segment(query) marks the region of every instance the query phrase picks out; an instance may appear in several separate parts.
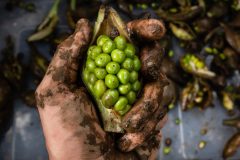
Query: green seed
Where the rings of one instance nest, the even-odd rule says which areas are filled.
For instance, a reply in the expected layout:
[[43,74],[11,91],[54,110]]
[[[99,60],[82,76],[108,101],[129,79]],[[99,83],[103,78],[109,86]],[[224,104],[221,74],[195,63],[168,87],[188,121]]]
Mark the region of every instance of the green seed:
[[212,48],[208,47],[207,47],[203,50],[205,50],[205,52],[210,54],[214,52],[213,51]]
[[122,110],[127,106],[128,102],[127,98],[125,97],[120,97],[119,99],[114,106],[114,109],[117,111],[121,111]]
[[117,49],[123,50],[126,46],[127,41],[126,41],[125,37],[121,36],[117,36],[114,40],[114,41],[116,45]]
[[93,72],[96,67],[96,66],[95,62],[91,59],[87,59],[86,64],[87,69],[91,72]]
[[207,144],[206,141],[200,141],[198,145],[199,149],[201,149],[205,148],[206,144]]
[[129,81],[130,77],[130,73],[125,69],[120,69],[120,70],[117,74],[117,76],[119,80],[122,84],[127,84]]
[[219,54],[219,57],[223,60],[227,59],[226,58],[225,54],[224,53],[220,53],[222,54]]
[[169,57],[173,57],[174,53],[173,50],[169,50],[168,55]]
[[170,8],[169,11],[173,13],[176,13],[178,11],[177,8]]
[[90,56],[91,56],[92,51],[95,46],[91,46],[91,48],[90,46],[87,52],[87,55]]
[[90,73],[87,69],[84,69],[83,72],[83,77],[84,81],[88,82],[88,80]]
[[103,80],[98,80],[95,84],[93,89],[94,91],[95,96],[98,98],[99,98],[103,95],[107,88]]
[[168,106],[169,111],[170,110],[174,108],[174,104],[172,103],[171,102]]
[[107,74],[106,70],[103,68],[95,68],[94,72],[96,77],[99,79],[104,79]]
[[119,92],[122,94],[127,94],[131,89],[131,84],[129,83],[121,85],[118,87]]
[[138,72],[134,71],[133,70],[130,74],[130,82],[132,83],[138,80]]
[[136,52],[135,47],[131,44],[129,43],[128,42],[124,51],[127,57],[132,58],[134,58],[135,52]]
[[119,82],[117,77],[115,75],[109,74],[105,77],[105,83],[108,88],[113,89],[117,88],[119,86]]
[[117,101],[119,98],[119,94],[117,90],[115,89],[109,89],[103,94],[102,98],[102,102],[105,107],[109,108],[113,106]]
[[109,54],[107,53],[111,53],[116,47],[115,44],[112,40],[108,40],[106,41],[105,41],[104,45],[102,47],[103,52]]
[[90,73],[88,79],[89,83],[91,84],[95,84],[96,80],[97,82],[97,77],[94,75],[96,74]]
[[127,97],[129,104],[133,104],[135,102],[136,98],[136,93],[134,91],[130,91],[127,95],[126,97]]
[[104,53],[99,55],[98,55],[95,60],[96,65],[100,67],[105,67],[111,60],[111,58],[108,54]]
[[126,105],[126,107],[122,110],[118,111],[118,113],[122,116],[128,112],[130,110],[131,106],[130,105]]
[[167,155],[171,152],[171,147],[166,146],[165,148],[164,146],[163,152],[166,156]]
[[196,67],[199,69],[205,68],[204,67],[204,63],[200,61],[199,61],[195,63]]
[[100,46],[94,46],[91,51],[91,55],[90,53],[92,59],[95,60],[98,55],[102,53],[102,50]]
[[97,45],[102,47],[104,43],[108,40],[110,40],[110,38],[109,37],[105,35],[102,35],[98,37],[97,40]]
[[181,120],[178,118],[175,119],[175,124],[178,125],[181,123]]
[[106,67],[106,69],[109,74],[117,74],[120,69],[120,65],[116,62],[109,62]]
[[133,61],[134,65],[134,69],[135,71],[139,71],[141,68],[141,63],[138,57],[136,56],[135,55]]
[[112,60],[116,62],[121,63],[125,60],[126,56],[124,52],[118,49],[116,49],[112,51],[111,56]]
[[126,58],[122,64],[122,68],[124,68],[128,70],[128,71],[132,71],[134,68],[134,64],[132,59],[128,58]]
[[141,82],[137,81],[135,81],[132,85],[132,89],[137,92],[141,89]]
[[218,54],[220,52],[215,48],[213,48],[213,54]]

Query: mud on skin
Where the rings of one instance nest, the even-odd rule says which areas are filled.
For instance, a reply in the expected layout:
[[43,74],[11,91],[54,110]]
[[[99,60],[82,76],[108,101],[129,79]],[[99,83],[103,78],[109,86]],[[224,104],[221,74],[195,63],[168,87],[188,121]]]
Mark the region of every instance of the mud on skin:
[[140,59],[142,63],[141,72],[144,78],[146,77],[146,79],[151,80],[156,80],[159,78],[161,62],[164,54],[163,51],[164,53],[163,49],[158,42],[157,43],[156,41],[151,44],[149,44],[141,49],[140,55]]
[[164,25],[160,20],[154,19],[142,19],[138,20],[134,20],[128,23],[127,26],[128,29],[130,33],[131,34],[135,35],[135,36],[144,40],[151,41],[158,40],[161,38],[162,38],[166,31]]
[[[149,154],[142,154],[138,146],[139,152],[136,154],[144,157],[138,157],[134,152],[124,153],[117,150],[110,136],[104,132],[99,124],[99,121],[96,114],[94,106],[86,93],[84,88],[72,89],[71,85],[76,83],[78,66],[78,62],[81,56],[82,58],[86,47],[90,39],[90,34],[91,30],[88,21],[82,19],[77,26],[77,31],[59,46],[44,78],[36,92],[36,99],[40,112],[44,112],[44,110],[49,110],[49,108],[54,108],[59,107],[57,114],[59,114],[60,122],[60,126],[65,130],[73,132],[73,137],[83,141],[84,145],[82,149],[85,154],[89,154],[91,156],[101,155],[104,159],[140,159],[150,157],[152,152],[148,151]],[[140,107],[144,104],[145,108],[144,110],[147,114],[140,112],[139,113],[134,111],[130,113],[135,115],[139,114],[145,116],[146,121],[135,122],[138,126],[134,128],[139,128],[142,123],[151,123],[150,128],[151,129],[145,128],[151,134],[146,137],[151,137],[155,132],[152,131],[159,121],[159,115],[165,115],[158,112],[162,112],[162,109],[159,105],[160,100],[156,98],[162,96],[163,88],[167,82],[163,78],[159,83],[149,84],[144,87],[148,88],[145,94],[144,92],[141,100],[143,104],[138,103]],[[155,119],[149,120],[149,114],[153,113],[156,109],[158,113],[155,116]],[[154,97],[154,104],[149,101],[149,97]],[[143,132],[139,136],[144,136],[148,133]],[[155,144],[152,139],[150,144]],[[151,106],[156,104],[156,108]],[[140,139],[145,140],[145,136]],[[156,139],[156,144],[159,143]],[[150,93],[154,91],[154,94]],[[147,99],[144,99],[144,95]],[[41,113],[42,115],[47,113]]]
[[140,131],[144,125],[144,123],[160,106],[161,108],[160,103],[162,98],[163,90],[164,86],[167,85],[167,81],[166,77],[162,77],[159,81],[150,83],[145,85],[143,91],[142,96],[134,105],[130,112],[129,112],[124,116],[122,121],[122,125],[125,130],[130,132],[135,131]]

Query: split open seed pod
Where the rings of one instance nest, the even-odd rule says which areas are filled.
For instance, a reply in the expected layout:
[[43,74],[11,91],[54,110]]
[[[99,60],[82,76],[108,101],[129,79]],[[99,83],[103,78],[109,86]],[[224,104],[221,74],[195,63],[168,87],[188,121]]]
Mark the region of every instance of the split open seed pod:
[[[131,82],[132,90],[136,91],[134,92],[135,100],[139,90],[133,89],[140,86],[140,80],[135,80],[139,83],[133,85],[130,79],[126,84],[121,81],[121,75],[118,75],[122,68],[123,66],[123,71],[127,71],[127,68],[124,68],[124,62],[118,62],[117,66],[122,67],[118,72],[110,74],[107,68],[107,64],[113,62],[116,64],[112,55],[115,50],[121,51],[117,46],[116,37],[122,37],[128,46],[130,45],[133,50],[134,47],[128,33],[127,28],[125,24],[117,13],[114,9],[109,7],[101,6],[98,15],[94,28],[91,42],[87,56],[85,64],[83,68],[82,77],[84,83],[96,102],[101,115],[105,131],[112,132],[116,132],[120,133],[124,131],[121,125],[121,120],[123,115],[128,111],[129,111],[133,103],[128,99],[128,103],[125,104],[127,98],[128,98],[126,94],[122,92],[117,86],[109,87],[106,79],[109,74],[109,78],[118,81],[119,85],[126,86],[122,88],[124,91]],[[97,55],[104,55],[108,61],[105,65],[101,66],[95,60],[99,57],[93,58],[91,52],[90,48],[96,46],[94,47],[99,47],[98,40],[99,37],[103,36],[103,35],[116,45],[116,48],[110,52],[106,53],[104,50],[104,45],[100,46],[101,52]],[[90,60],[92,64],[97,66],[96,67],[103,74],[97,74],[96,68],[95,71],[89,70],[88,60],[89,62]],[[140,64],[140,61],[136,55],[132,55],[132,61],[135,57]],[[131,56],[126,55],[125,61],[127,59],[131,62]],[[103,99],[105,92],[109,93],[109,97],[105,95],[105,102]],[[89,79],[89,75],[96,76],[96,78]],[[139,71],[140,67],[135,71],[135,69],[130,73]],[[96,88],[97,82],[100,82],[97,89]],[[101,93],[98,93],[101,89],[105,91]],[[114,96],[119,98],[112,100]],[[116,105],[120,99],[119,106]],[[125,50],[123,49],[122,53],[126,53]],[[93,80],[95,82],[89,82]],[[104,85],[106,85],[105,89],[104,89]],[[115,38],[114,41],[111,39]],[[121,108],[124,104],[125,106]]]

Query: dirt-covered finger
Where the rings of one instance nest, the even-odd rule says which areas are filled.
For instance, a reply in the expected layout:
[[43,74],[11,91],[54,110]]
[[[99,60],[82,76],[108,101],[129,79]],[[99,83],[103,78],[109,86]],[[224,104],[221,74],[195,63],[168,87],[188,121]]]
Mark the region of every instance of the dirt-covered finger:
[[[125,134],[119,141],[119,148],[123,151],[128,152],[140,146],[150,137],[154,135],[156,135],[156,130],[159,131],[162,126],[166,123],[166,118],[164,116],[166,112],[166,110],[163,111],[163,110],[159,108],[156,112],[154,116],[153,116],[148,120],[146,122],[144,126],[141,131],[135,132],[130,132]],[[157,128],[159,129],[156,129]]]
[[159,150],[161,140],[162,136],[161,131],[157,131],[156,130],[155,135],[150,136],[148,140],[141,146],[137,148],[136,147],[136,151],[141,160],[155,160],[157,157]]
[[168,82],[166,78],[167,77],[163,77],[158,81],[149,83],[145,85],[143,89],[141,98],[134,104],[132,109],[123,117],[122,123],[122,127],[128,132],[133,132],[140,131],[145,124],[146,120],[153,115],[154,112],[159,108],[163,109],[161,105],[162,98],[164,86],[166,86]]
[[142,65],[141,66],[141,73],[143,76],[145,80],[155,80],[159,79],[160,72],[161,66],[161,62],[163,58],[164,52],[164,50],[159,43],[159,42],[156,41],[143,47],[140,52],[140,60]]
[[80,19],[77,24],[75,32],[65,40],[59,45],[51,62],[49,66],[46,74],[46,78],[51,78],[52,82],[57,83],[72,84],[76,81],[77,77],[77,72],[79,68],[79,60],[84,54],[86,50],[91,38],[91,34],[92,30],[89,21],[86,19]]
[[165,27],[162,21],[161,21],[157,19],[140,19],[138,20],[134,20],[128,23],[127,26],[128,29],[130,34],[139,39],[142,40],[152,41],[161,39],[165,33],[166,31]]

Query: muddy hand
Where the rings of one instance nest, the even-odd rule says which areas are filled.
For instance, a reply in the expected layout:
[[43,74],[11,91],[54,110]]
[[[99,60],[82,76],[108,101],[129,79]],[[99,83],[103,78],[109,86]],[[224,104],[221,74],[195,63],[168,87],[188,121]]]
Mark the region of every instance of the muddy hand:
[[[132,109],[123,117],[122,127],[126,130],[126,134],[122,136],[120,140],[118,145],[121,150],[127,152],[134,150],[138,153],[140,159],[155,159],[158,151],[161,137],[161,133],[160,130],[166,122],[167,118],[165,115],[166,111],[165,105],[170,102],[169,99],[172,99],[173,95],[168,95],[164,94],[164,90],[168,89],[168,81],[165,75],[161,73],[160,68],[161,64],[161,60],[163,56],[163,49],[157,41],[153,41],[142,47],[140,53],[140,57],[142,64],[141,73],[142,73],[145,85],[142,92],[140,99],[134,104]],[[138,20],[128,23],[128,27],[131,26],[129,29],[133,29],[132,33],[138,34],[137,36],[141,40],[147,37],[148,34],[148,40],[156,40],[160,39],[163,35],[165,31],[163,24],[157,20],[149,19],[147,20]],[[145,33],[141,33],[142,31],[137,29],[139,25],[143,23],[154,24],[152,28],[147,30],[143,29]],[[161,34],[154,30],[162,31]],[[149,27],[145,24],[145,28]],[[136,26],[132,25],[136,24]]]
[[[91,28],[89,22],[85,19],[81,19],[77,24],[75,33],[72,35],[59,45],[55,54],[49,66],[46,74],[36,91],[36,99],[47,147],[50,159],[133,159],[146,159],[156,157],[156,153],[160,140],[160,134],[159,130],[162,126],[162,124],[158,125],[160,118],[159,107],[155,108],[157,113],[152,119],[146,118],[145,124],[151,124],[148,126],[154,126],[140,134],[143,142],[145,143],[136,145],[131,149],[136,148],[133,152],[123,153],[114,148],[114,142],[106,132],[104,132],[99,123],[94,106],[86,93],[86,90],[82,87],[76,87],[77,73],[79,69],[79,61],[81,57],[83,57],[91,38]],[[125,136],[127,141],[133,142],[135,137],[129,139],[128,132]],[[148,142],[155,145],[150,146],[147,151],[145,149]],[[151,134],[146,135],[146,131],[151,131]],[[138,156],[134,154],[138,152]],[[138,133],[134,130],[136,135]],[[123,139],[121,142],[125,143]]]
[[77,23],[76,32],[58,46],[57,50],[49,66],[44,78],[38,87],[36,93],[37,104],[41,120],[47,147],[50,159],[93,159],[98,158],[106,154],[112,143],[107,138],[106,134],[99,125],[99,122],[96,115],[94,106],[89,99],[83,88],[75,89],[75,83],[77,79],[77,72],[79,68],[79,60],[85,52],[91,37],[91,28],[89,22],[83,18]]

